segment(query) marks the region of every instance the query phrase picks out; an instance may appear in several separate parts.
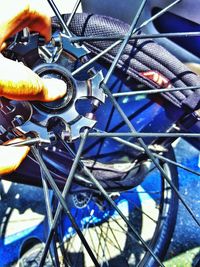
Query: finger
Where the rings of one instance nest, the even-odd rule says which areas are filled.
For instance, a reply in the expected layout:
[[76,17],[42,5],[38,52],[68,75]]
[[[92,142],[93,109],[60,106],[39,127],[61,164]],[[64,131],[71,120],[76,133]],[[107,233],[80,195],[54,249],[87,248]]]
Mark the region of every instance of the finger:
[[29,24],[28,23],[28,27],[31,33],[32,32],[37,32],[42,36],[44,37],[46,42],[49,42],[51,39],[52,32],[51,31],[51,21],[50,17],[42,16],[44,17],[39,17],[31,20]]
[[35,73],[27,67],[22,64],[19,63],[6,58],[1,55],[0,56],[0,95],[6,97],[10,99],[21,100],[28,100],[34,98],[36,94],[36,96],[41,93],[43,84],[41,80],[36,73]]
[[51,39],[52,34],[51,19],[50,17],[45,17],[43,20],[44,27],[43,25],[43,27],[39,29],[39,33],[45,38],[46,42],[49,42]]
[[3,42],[0,48],[0,51],[3,51],[7,46],[6,42]]
[[3,143],[5,145],[11,144],[23,141],[25,140],[22,138],[15,138],[10,140],[9,140]]
[[42,79],[45,87],[43,91],[43,95],[41,95],[41,99],[38,99],[45,102],[53,101],[58,99],[62,97],[66,94],[67,90],[67,86],[65,82],[61,80],[53,78],[49,79]]
[[29,68],[17,62],[10,60],[6,58],[1,55],[0,58],[0,95],[5,97],[9,99],[22,100],[37,100],[46,102],[55,100],[65,95],[67,89],[66,85],[63,81],[56,79],[43,79],[41,78]]
[[[0,146],[0,159],[1,157],[0,166],[0,175],[4,175],[12,172],[16,170],[20,165],[24,159],[27,155],[30,150],[30,148],[26,146],[20,147],[2,146]],[[19,141],[21,141],[24,139],[15,139],[10,141],[6,142],[8,143],[11,143]]]
[[45,39],[47,42],[50,41],[51,37],[51,20],[50,16],[48,16],[42,7],[42,6],[39,0],[29,0],[29,23],[28,27],[29,27],[31,31],[39,32]]

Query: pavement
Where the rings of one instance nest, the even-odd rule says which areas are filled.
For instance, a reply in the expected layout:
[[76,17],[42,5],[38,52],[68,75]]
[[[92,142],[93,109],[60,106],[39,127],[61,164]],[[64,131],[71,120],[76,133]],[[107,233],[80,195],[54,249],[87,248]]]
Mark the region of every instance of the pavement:
[[[0,267],[6,267],[17,266],[14,264],[19,256],[19,252],[22,245],[29,237],[33,238],[37,238],[41,240],[45,240],[45,225],[44,227],[45,209],[43,192],[40,188],[13,183],[5,181],[1,181],[0,186]],[[179,204],[179,208],[177,222],[172,240],[166,259],[165,264],[166,266],[187,267],[192,267],[200,255],[200,229],[185,209],[182,204]],[[200,180],[196,175],[190,174],[183,170],[179,169],[179,173],[180,191],[185,200],[190,206],[198,219],[200,215]],[[189,145],[184,141],[180,141],[175,148],[176,152],[177,160],[188,166],[199,170],[199,153],[196,149]]]
[[[189,267],[194,266],[197,260],[200,256],[200,228],[192,218],[183,205],[179,202],[179,208],[178,213],[177,222],[171,244],[169,249],[167,258],[170,262],[165,266],[185,267]],[[200,221],[200,180],[198,176],[187,172],[181,169],[178,169],[179,175],[179,190],[181,194],[186,202],[190,207],[194,213],[197,219]],[[200,156],[199,151],[194,148],[193,146],[189,146],[185,141],[181,141],[175,148],[175,152],[177,161],[198,171],[200,170]],[[172,259],[171,261],[168,259]]]

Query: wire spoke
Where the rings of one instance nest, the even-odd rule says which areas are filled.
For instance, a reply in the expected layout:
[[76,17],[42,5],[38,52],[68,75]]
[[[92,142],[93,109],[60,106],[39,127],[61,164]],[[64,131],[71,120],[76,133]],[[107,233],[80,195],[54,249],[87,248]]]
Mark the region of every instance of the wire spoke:
[[70,37],[72,37],[72,35],[65,22],[63,19],[61,14],[54,1],[52,0],[47,0],[48,2],[55,14],[62,26],[64,30],[65,34],[66,34]]
[[121,254],[123,253],[123,250],[122,250],[118,241],[115,234],[114,233],[113,229],[112,228],[109,223],[109,221],[107,221],[107,226],[108,224],[107,228],[108,226],[110,231],[111,231],[113,238],[114,238],[118,248]]
[[[145,39],[152,38],[150,39],[167,38],[172,38],[183,37],[181,38],[190,37],[198,37],[200,36],[200,32],[179,32],[175,33],[168,33],[150,34],[143,34],[137,35],[133,34],[130,38],[130,40],[136,40]],[[86,41],[86,42],[107,41],[124,40],[125,36],[126,35],[114,35],[112,36],[81,36],[71,37],[70,40],[73,43],[77,42],[81,42]]]
[[139,207],[135,204],[134,203],[135,208],[139,211],[149,219],[156,224],[158,222],[154,219],[149,215],[145,212]]
[[[45,174],[43,170],[41,168],[41,176],[43,188],[45,204],[46,208],[47,219],[48,223],[48,227],[49,229],[52,225],[53,217],[51,206],[51,202],[49,193],[49,189],[45,178]],[[59,261],[58,256],[56,249],[56,241],[54,236],[52,246],[50,247],[51,253],[52,256],[53,254],[53,261],[55,266],[60,266],[58,265]]]
[[[200,172],[194,170],[185,166],[182,164],[168,158],[160,154],[158,154],[154,152],[152,152],[152,153],[154,157],[159,159],[163,161],[164,162],[172,164],[180,168],[185,170],[198,176],[200,176]],[[142,153],[146,152],[145,151],[142,147],[136,144],[132,143],[131,142],[118,137],[110,137],[114,140],[118,142],[134,149]],[[100,130],[95,128],[95,131],[106,134],[108,132],[102,131]]]
[[[113,207],[124,221],[130,228],[135,235],[140,241],[146,250],[150,253],[157,263],[159,263],[162,267],[163,265],[155,254],[151,249],[146,243],[143,239],[137,232],[129,221],[123,213],[117,206],[114,201],[110,198],[108,194],[102,186],[97,180],[87,167],[85,165],[83,161],[78,156],[79,160],[80,161],[76,161],[76,164],[79,164],[85,174],[86,174],[93,184],[101,193],[104,197],[107,202]],[[75,157],[75,154],[69,147],[65,142],[63,142],[63,146],[64,144],[67,150],[68,149],[75,159],[77,158],[78,152]],[[47,241],[49,242],[49,239],[53,233],[54,222],[53,225],[50,231]],[[82,147],[80,143],[79,148],[82,152],[83,147],[85,140],[82,136],[82,139],[80,140],[84,140]],[[88,130],[86,128],[85,138],[86,138],[88,134]],[[55,215],[54,220],[55,222],[56,216],[56,215]]]
[[[198,225],[200,225],[200,223],[195,216],[193,212],[182,197],[175,186],[171,181],[162,166],[158,162],[156,158],[165,162],[172,163],[180,167],[182,165],[170,160],[159,154],[152,153],[141,137],[159,137],[166,138],[172,137],[176,138],[181,137],[186,137],[199,138],[200,134],[185,133],[137,133],[129,120],[123,112],[118,104],[114,99],[114,97],[118,97],[141,94],[150,94],[163,93],[171,91],[179,91],[199,89],[199,86],[175,88],[169,89],[166,88],[150,90],[142,90],[134,92],[117,93],[112,95],[106,85],[114,70],[129,40],[136,39],[149,38],[146,36],[138,36],[134,34],[139,31],[149,23],[163,14],[168,10],[181,1],[181,0],[174,1],[173,3],[165,8],[150,19],[145,21],[137,28],[135,28],[141,13],[147,0],[143,0],[138,12],[131,25],[127,35],[121,37],[113,44],[84,64],[73,72],[72,75],[75,75],[90,65],[108,52],[117,45],[121,44],[116,56],[104,79],[104,83],[101,84],[104,91],[108,96],[116,109],[120,114],[127,125],[130,129],[131,133],[89,133],[81,135],[82,140],[91,137],[99,137],[103,138],[108,137],[118,140],[122,137],[136,137],[140,145],[140,151],[148,156],[175,193]],[[141,245],[138,240],[142,243],[143,247],[147,250],[159,265],[163,266],[163,265],[151,249],[145,240],[141,237],[127,218],[114,202],[91,172],[84,164],[84,163],[79,156],[76,167],[80,166],[85,174],[87,175],[90,180],[101,193],[112,207],[116,210],[119,215],[132,231],[137,238],[137,242]],[[100,239],[96,253],[98,259],[102,253],[102,257],[107,262],[106,255],[107,255],[106,251],[110,254],[108,244],[112,245],[116,248],[121,249],[112,229],[107,220],[107,228],[103,232],[104,224],[100,229]],[[77,1],[73,11],[67,22],[68,27],[81,1]],[[135,208],[152,221],[156,223],[154,219],[136,205]],[[188,34],[186,33],[180,33],[168,34],[168,37],[184,37]],[[113,239],[108,238],[108,231],[111,230],[114,240],[116,244],[114,244]],[[74,153],[68,145],[64,145],[68,150],[76,158]],[[80,41],[79,37],[72,37],[71,41],[75,42],[78,40]],[[91,240],[91,234],[89,228],[89,222],[84,232],[89,231]],[[154,38],[159,38],[164,37],[161,35],[150,35]],[[199,36],[199,31],[188,35]],[[86,41],[93,38],[90,36]],[[100,241],[102,237],[104,243]],[[190,168],[183,167],[188,170]],[[70,186],[71,182],[67,184]],[[126,142],[124,139],[122,142]],[[75,169],[73,173],[75,175]],[[131,145],[135,145],[130,143]],[[69,186],[67,192],[69,190]]]
[[[91,64],[95,62],[104,55],[117,46],[122,42],[122,40],[118,40],[112,44],[104,50],[95,56],[86,63],[81,66],[72,72],[72,76],[73,76],[79,73],[83,70],[90,66]],[[176,1],[169,5],[165,8],[149,19],[141,24],[140,26],[133,31],[133,33],[135,33],[139,31],[144,27],[148,25],[150,23],[169,10],[174,6],[183,0],[176,0]]]
[[136,236],[141,242],[142,244],[149,252],[156,261],[158,263],[162,266],[164,266],[163,265],[151,249],[146,243],[143,239],[137,232],[134,228],[132,224],[130,223],[126,217],[117,206],[113,200],[112,200],[104,189],[101,185],[92,174],[84,164],[82,161],[80,161],[83,168],[83,170],[88,176],[92,182],[98,189],[102,194],[104,197],[108,202],[117,212],[124,221],[130,228]]
[[74,162],[72,166],[67,180],[62,194],[61,197],[58,193],[60,202],[55,213],[54,219],[50,230],[47,239],[43,252],[39,266],[41,266],[42,267],[46,258],[51,241],[56,228],[58,222],[59,216],[63,208],[69,217],[73,225],[83,244],[95,265],[95,266],[99,266],[98,262],[97,262],[96,258],[90,248],[81,231],[75,222],[74,218],[73,217],[67,207],[64,201],[64,203],[63,204],[63,200],[66,196],[68,192],[72,182],[72,180],[78,164],[86,138],[88,131],[86,128],[85,132],[85,136],[86,137],[82,138],[82,142],[80,143],[79,150],[75,158]]
[[143,94],[147,95],[150,94],[157,94],[169,92],[182,91],[193,90],[198,89],[200,88],[200,84],[199,86],[192,86],[176,88],[166,88],[156,89],[158,88],[153,89],[139,90],[137,91],[127,92],[113,93],[113,96],[116,97],[122,97],[138,95]]
[[[112,228],[109,226],[110,227],[106,226],[102,226],[104,227],[100,227],[102,235],[102,240],[104,240],[108,241],[108,245],[109,244],[114,248],[120,251],[121,252],[122,252],[121,247],[120,249],[119,244],[116,240],[116,235],[114,238],[117,243],[117,244],[114,243],[112,239],[108,236],[108,231]],[[107,248],[107,252],[109,253],[109,249]],[[106,248],[107,246],[105,242],[105,244]]]
[[164,138],[168,137],[174,137],[176,138],[183,137],[200,138],[200,133],[170,133],[172,132],[166,133],[157,133],[150,132],[146,133],[142,132],[121,132],[123,133],[117,132],[118,133],[112,132],[114,133],[111,132],[107,133],[90,133],[89,132],[88,137],[99,137],[103,138],[114,137],[137,137],[135,138],[142,137],[160,137]]
[[181,0],[177,0],[173,2],[166,7],[164,8],[153,16],[147,20],[142,23],[139,27],[135,29],[135,33],[136,32],[140,30],[146,26],[151,22],[158,18],[164,14],[168,11],[173,7],[183,1]]
[[[146,145],[141,137],[137,137],[137,139],[138,141],[145,151],[145,152],[155,165],[163,176],[166,181],[167,181],[174,191],[184,206],[190,214],[196,223],[200,226],[200,222],[199,221],[196,217],[194,213],[182,197],[179,192],[175,185],[171,182],[168,176],[160,165],[156,160],[154,156],[147,146]],[[115,107],[118,111],[121,116],[127,125],[131,132],[135,134],[136,132],[135,128],[133,126],[129,120],[126,115],[121,108],[118,103],[112,95],[110,91],[106,85],[102,83],[102,87],[105,92],[108,96]]]
[[111,66],[107,72],[105,78],[104,77],[104,82],[106,85],[113,72],[124,50],[124,49],[129,41],[130,38],[133,33],[137,32],[137,30],[135,30],[136,25],[144,8],[147,1],[148,0],[143,0],[135,17],[134,18],[129,30],[122,43],[111,65]]
[[[132,240],[132,253],[137,254],[138,247],[141,253],[139,261],[145,253],[160,266],[164,267],[154,246],[154,239],[162,222],[168,214],[163,212],[169,203],[164,203],[174,192],[195,222],[200,226],[200,221],[177,189],[176,184],[166,170],[164,163],[172,164],[200,177],[200,172],[187,167],[166,156],[167,146],[179,137],[200,139],[200,133],[181,132],[173,127],[167,132],[144,132],[138,132],[131,122],[136,113],[127,116],[118,102],[118,97],[125,97],[139,95],[147,95],[200,89],[200,86],[186,86],[177,88],[145,89],[147,87],[139,87],[134,91],[112,93],[108,85],[110,79],[117,66],[127,44],[131,40],[167,38],[179,38],[200,36],[200,32],[184,32],[153,34],[139,34],[142,29],[183,0],[175,0],[170,4],[138,26],[139,19],[148,0],[142,0],[135,16],[126,34],[122,35],[100,36],[76,36],[71,32],[69,27],[82,1],[76,0],[74,7],[66,22],[53,0],[47,0],[70,42],[78,47],[78,42],[113,41],[107,48],[88,60],[84,56],[79,64],[70,64],[77,67],[70,75],[74,76],[87,68],[114,48],[119,47],[108,69],[100,86],[111,102],[112,109],[104,131],[94,128],[90,133],[90,129],[84,126],[79,141],[69,144],[58,134],[54,134],[58,145],[59,150],[61,145],[71,156],[72,162],[62,193],[59,189],[36,144],[44,144],[49,147],[50,141],[39,138],[28,139],[8,145],[17,146],[29,145],[35,161],[40,165],[49,232],[39,265],[39,267],[43,267],[49,250],[55,267],[60,266],[58,257],[60,250],[63,257],[63,261],[66,266],[76,266],[81,260],[82,254],[87,253],[95,266],[109,266],[109,260],[112,256],[112,249],[117,251],[121,256],[127,257],[122,244],[125,238],[125,247]],[[138,180],[144,173],[144,178],[151,176],[151,172],[160,173],[161,187],[159,182],[151,188],[156,190],[145,191],[141,184],[141,192],[126,191],[130,194],[148,194],[143,197],[149,197],[148,201],[151,205],[152,209],[148,211],[147,206],[142,206],[142,196],[136,196],[139,200],[129,200],[128,214],[120,204],[111,195],[116,187],[111,190],[105,189],[111,187],[107,181],[102,181],[94,175],[95,171],[100,172],[104,169],[94,169],[86,161],[91,156],[88,152],[92,151],[94,137],[98,140],[95,144],[100,144],[97,150],[95,161],[103,165],[98,159],[98,157],[110,156],[109,150],[104,150],[104,139],[110,138],[121,144],[137,151],[139,155],[135,161],[132,156],[132,169],[126,172],[131,174],[143,167],[144,171],[139,173]],[[89,193],[94,192],[96,203],[95,209],[91,210],[88,202],[86,209],[79,209],[74,200],[75,211],[69,209],[66,199],[77,183],[79,187],[75,188],[76,192],[85,188]],[[56,236],[60,218],[65,213],[74,230],[67,237],[67,241],[64,237],[64,229],[60,236]],[[102,200],[106,202],[106,208],[113,210],[106,217],[102,216],[100,224],[98,214],[94,214],[96,207],[100,209]],[[55,213],[52,207],[49,192],[49,185],[53,192],[58,202]],[[111,121],[115,114],[115,110],[122,117],[122,123],[113,126]],[[147,236],[143,229],[146,221],[151,223],[153,231],[149,231]],[[157,143],[146,144],[143,138],[160,138]],[[73,252],[79,253],[74,260],[70,259]],[[88,92],[93,81],[87,80]],[[85,145],[88,138],[92,140],[84,150]],[[130,129],[124,133],[124,126]],[[135,138],[132,142],[124,139]],[[96,108],[91,113],[95,116]],[[112,168],[108,169],[104,170],[112,172]],[[77,237],[80,243],[75,243]],[[161,149],[154,149],[154,145]],[[57,248],[56,241],[60,241]],[[122,189],[127,190],[128,185]],[[96,241],[95,234],[99,240]]]
[[71,13],[66,23],[66,25],[68,28],[70,24],[79,6],[82,0],[77,0]]

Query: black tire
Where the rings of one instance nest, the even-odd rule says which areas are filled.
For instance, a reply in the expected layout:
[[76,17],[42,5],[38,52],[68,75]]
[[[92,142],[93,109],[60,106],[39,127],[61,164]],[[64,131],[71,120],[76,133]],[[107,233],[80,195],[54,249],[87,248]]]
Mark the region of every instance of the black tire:
[[[156,254],[160,258],[162,262],[163,261],[166,255],[168,248],[169,247],[174,230],[176,223],[178,208],[178,198],[174,191],[170,188],[172,194],[168,201],[167,197],[163,199],[163,212],[161,215],[161,217],[155,234],[155,238],[151,241],[153,245],[154,249],[153,249]],[[170,164],[164,164],[164,168],[173,182],[177,189],[179,188],[178,183],[178,174],[177,169],[174,165]],[[154,259],[151,257],[149,253],[147,253],[147,254],[144,258],[141,263],[141,266],[158,266],[158,262],[157,264]],[[172,147],[169,152],[167,154],[168,158],[175,160],[175,156]],[[169,188],[169,186],[165,180],[164,182],[164,186]],[[168,205],[170,209],[166,210]]]
[[[147,243],[152,250],[158,257],[161,261],[164,260],[169,245],[172,237],[176,221],[178,206],[178,199],[175,193],[164,179],[160,178],[158,173],[157,179],[161,181],[162,185],[162,192],[159,200],[156,201],[159,208],[159,213],[154,231],[151,238]],[[131,231],[126,228],[126,240],[122,251],[113,258],[108,259],[108,266],[147,266],[151,267],[156,266],[160,266],[155,261],[151,254],[147,252],[143,255],[145,253],[137,244],[137,242],[133,241]],[[60,225],[58,229],[57,235],[59,238],[59,243],[63,245],[62,249],[66,262],[69,266],[93,266],[88,260],[87,256],[84,251],[76,251],[78,245],[76,235],[69,225],[69,229],[65,226],[66,218],[64,212],[60,219]],[[99,261],[101,256],[95,254],[95,250],[101,246],[100,242],[105,242],[105,247],[109,247],[111,241],[108,237],[108,245],[102,238],[106,232],[109,233],[110,223],[113,224],[113,229],[117,228],[115,224],[110,221],[114,219],[108,218],[108,220],[103,220],[94,224],[83,226],[82,227],[83,234],[85,232],[86,236],[91,235],[96,232],[96,240],[97,244],[93,245],[89,239],[89,245],[93,248],[93,252]],[[149,207],[149,214],[142,216],[141,212],[138,207],[137,207],[127,215],[130,222],[132,222],[134,226],[141,235],[146,230],[146,226],[142,226],[145,220],[145,216],[151,216],[151,207]],[[73,202],[73,196],[67,198],[67,202],[73,211],[75,221],[79,222],[81,214],[87,218],[87,214],[86,210],[89,209],[90,203],[82,207],[76,207],[77,204]],[[170,178],[170,179],[178,189],[178,176],[177,169],[174,165],[166,163],[165,164],[161,164]],[[165,155],[172,160],[175,160],[173,149],[171,147]],[[118,241],[118,232],[121,226],[116,231],[116,236],[112,238],[117,242],[112,246],[116,248],[118,242],[122,241],[120,237]],[[104,213],[109,213],[109,208],[112,210],[110,206],[105,206]],[[72,236],[70,239],[68,232],[70,228],[72,232]],[[73,243],[76,243],[74,252],[69,246],[73,247]],[[101,262],[98,263],[105,265],[106,267],[106,262]],[[144,256],[140,262],[140,255]],[[56,202],[54,198],[54,206],[56,206]],[[91,234],[87,234],[90,230],[91,227]],[[112,254],[112,247],[110,250],[110,254]],[[148,175],[143,183],[148,179]],[[141,210],[143,204],[141,200]],[[95,200],[91,198],[90,202]],[[131,207],[131,199],[129,204]],[[78,257],[78,265],[76,261]],[[144,185],[141,183],[140,187]],[[106,223],[108,227],[106,228]]]

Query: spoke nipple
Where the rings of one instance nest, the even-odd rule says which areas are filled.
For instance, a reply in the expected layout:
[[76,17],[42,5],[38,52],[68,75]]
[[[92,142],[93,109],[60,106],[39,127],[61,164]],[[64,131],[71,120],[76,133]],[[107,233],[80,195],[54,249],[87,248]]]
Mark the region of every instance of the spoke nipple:
[[92,68],[87,71],[89,72],[87,72],[90,77],[93,77],[96,73],[94,68]]
[[51,131],[47,134],[49,134],[49,138],[51,143],[51,145],[55,145],[57,141],[57,138],[55,134]]
[[54,47],[58,46],[59,48],[61,45],[61,39],[59,35],[57,36],[52,37],[51,42]]
[[45,41],[44,37],[40,36],[39,35],[38,42],[38,46],[42,46],[45,45]]
[[116,200],[117,199],[120,197],[120,193],[118,192],[114,192],[109,195],[110,196],[112,200]]
[[71,134],[70,133],[72,132],[64,130],[63,130],[61,134],[61,138],[63,141],[70,142],[71,140]]
[[94,114],[92,113],[86,113],[85,117],[92,120],[96,120],[96,118]]
[[23,125],[25,121],[24,120],[22,116],[20,115],[16,115],[13,121],[12,122],[13,126],[16,127]]
[[91,103],[95,108],[98,108],[100,104],[100,101],[97,99],[93,99]]
[[176,131],[180,131],[181,130],[179,126],[175,124],[173,124],[172,128],[176,130]]

